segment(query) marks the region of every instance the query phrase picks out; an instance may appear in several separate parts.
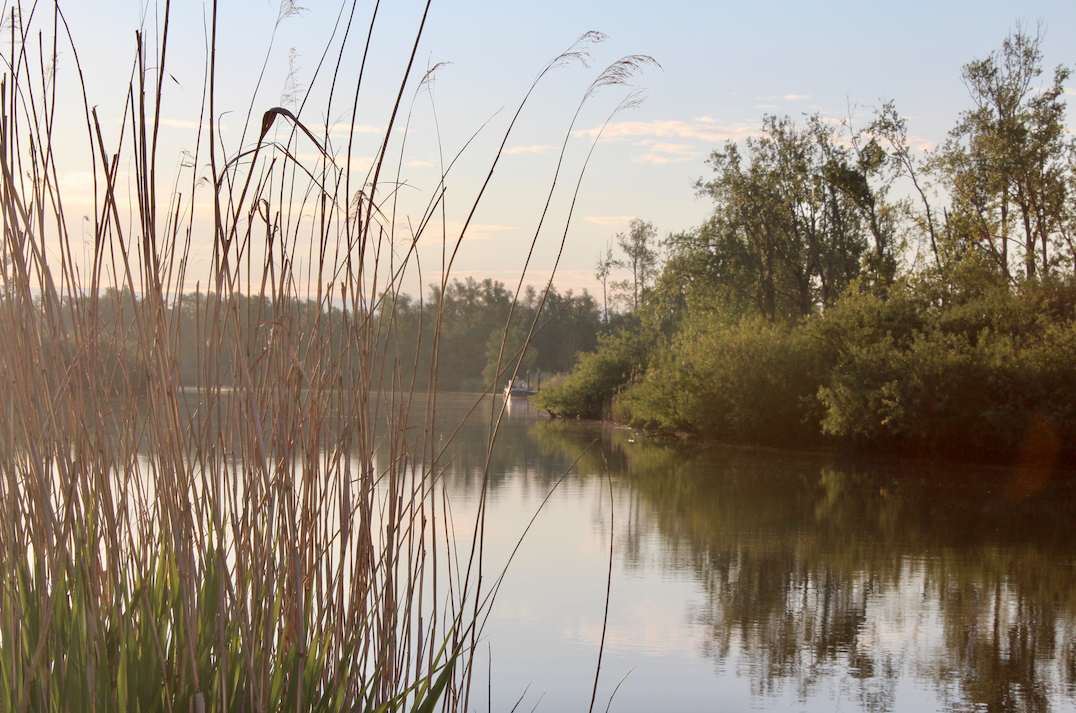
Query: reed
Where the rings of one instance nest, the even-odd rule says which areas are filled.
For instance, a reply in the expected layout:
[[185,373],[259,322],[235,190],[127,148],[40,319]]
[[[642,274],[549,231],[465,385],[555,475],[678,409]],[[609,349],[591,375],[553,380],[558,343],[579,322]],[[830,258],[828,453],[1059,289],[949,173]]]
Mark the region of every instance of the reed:
[[[264,110],[259,135],[227,150],[216,130],[217,2],[212,3],[208,64],[198,144],[168,191],[158,187],[161,100],[168,73],[170,3],[153,43],[138,33],[119,140],[106,142],[60,5],[14,6],[7,20],[6,70],[0,80],[0,193],[3,235],[0,294],[0,508],[0,711],[117,711],[453,710],[465,708],[472,655],[489,598],[482,588],[482,521],[453,524],[437,487],[444,441],[453,428],[438,425],[436,391],[414,392],[417,364],[392,350],[395,306],[419,240],[440,241],[443,254],[454,256],[462,240],[425,233],[444,202],[444,180],[421,215],[411,217],[412,244],[394,258],[390,241],[407,219],[397,215],[393,189],[401,180],[389,149],[408,90],[429,81],[412,73],[421,24],[393,106],[380,107],[390,119],[372,168],[362,175],[351,167],[360,78],[353,91],[347,147],[333,147],[328,128],[319,136],[302,121],[302,106]],[[64,206],[54,148],[58,83],[53,70],[62,47],[73,59],[81,94],[96,200],[91,214],[76,222]],[[214,248],[206,290],[184,291],[200,216],[212,214]],[[193,378],[181,379],[176,355],[192,348],[201,367]],[[585,58],[590,33],[546,68]],[[84,263],[76,258],[82,227],[92,233],[92,255]],[[347,43],[356,7],[344,5],[338,30]],[[458,552],[453,527],[473,530]],[[491,448],[500,414],[489,414]],[[208,163],[212,178],[200,185],[199,169]],[[324,114],[330,116],[340,60]],[[281,20],[298,10],[284,1]],[[451,259],[439,279],[448,283]]]

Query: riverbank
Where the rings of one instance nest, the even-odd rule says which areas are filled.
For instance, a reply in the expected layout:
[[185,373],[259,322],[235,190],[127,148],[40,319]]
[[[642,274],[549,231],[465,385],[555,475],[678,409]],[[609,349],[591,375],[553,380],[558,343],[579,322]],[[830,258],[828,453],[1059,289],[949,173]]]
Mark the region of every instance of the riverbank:
[[953,459],[1073,465],[1076,447],[1076,286],[1070,281],[1024,284],[1018,292],[997,285],[941,303],[931,299],[930,284],[908,280],[894,284],[884,296],[870,290],[852,291],[824,314],[793,322],[776,322],[760,317],[701,311],[687,315],[668,337],[642,323],[631,332],[605,339],[597,351],[581,357],[574,372],[533,398],[537,406],[561,416],[601,417],[659,433],[682,434],[713,442],[785,447],[829,446],[854,451],[898,453]]

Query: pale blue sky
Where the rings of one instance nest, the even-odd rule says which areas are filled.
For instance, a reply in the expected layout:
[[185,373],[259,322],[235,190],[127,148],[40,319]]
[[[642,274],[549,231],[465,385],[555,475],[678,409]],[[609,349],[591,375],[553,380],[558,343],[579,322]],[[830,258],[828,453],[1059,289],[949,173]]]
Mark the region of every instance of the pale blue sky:
[[[960,66],[997,48],[1019,20],[1029,27],[1044,23],[1046,65],[1076,65],[1076,4],[1070,1],[988,2],[777,2],[556,2],[434,2],[419,52],[417,77],[429,62],[452,62],[439,73],[434,94],[444,154],[453,154],[485,120],[494,117],[449,182],[450,212],[465,209],[514,108],[540,68],[586,30],[601,30],[609,39],[592,49],[591,68],[571,67],[547,76],[522,117],[477,220],[479,227],[461,251],[456,274],[511,280],[517,275],[554,167],[558,147],[584,89],[604,66],[626,54],[645,53],[660,62],[664,70],[650,69],[637,81],[648,96],[643,105],[615,118],[592,160],[576,207],[558,285],[594,290],[593,265],[606,242],[634,216],[653,221],[661,234],[696,226],[710,211],[706,202],[693,197],[692,182],[707,173],[704,158],[727,137],[740,138],[756,129],[764,112],[845,117],[853,104],[861,122],[880,99],[892,99],[909,121],[910,133],[926,146],[940,142],[969,103],[960,78]],[[151,29],[156,9],[134,0],[87,2],[62,3],[74,33],[93,103],[105,122],[118,118],[133,55],[134,31],[144,10]],[[239,131],[277,16],[277,3],[266,0],[221,0],[218,105],[229,150],[237,148]],[[177,82],[168,85],[164,115],[169,133],[162,141],[162,160],[175,161],[181,147],[193,148],[193,130],[182,128],[197,121],[205,59],[202,4],[175,1],[169,67]],[[384,2],[356,123],[383,128],[421,12],[420,2]],[[298,52],[299,80],[308,86],[340,7],[338,3],[304,0],[307,11],[280,24],[254,114],[280,103],[291,47]],[[416,206],[436,185],[436,143],[429,98],[419,100],[403,159]],[[534,282],[552,266],[552,252],[564,227],[566,202],[589,144],[585,133],[571,138],[561,191],[543,238]],[[342,77],[353,83],[372,2],[360,3]],[[600,95],[583,111],[577,130],[595,129],[624,93],[615,88]],[[310,125],[323,123],[329,74],[314,82],[314,97],[301,116]],[[71,133],[71,185],[78,185],[78,157],[85,154],[85,137]],[[72,63],[61,53],[60,82],[72,78]],[[329,122],[344,120],[347,101],[338,101]],[[372,132],[356,155],[371,155]]]

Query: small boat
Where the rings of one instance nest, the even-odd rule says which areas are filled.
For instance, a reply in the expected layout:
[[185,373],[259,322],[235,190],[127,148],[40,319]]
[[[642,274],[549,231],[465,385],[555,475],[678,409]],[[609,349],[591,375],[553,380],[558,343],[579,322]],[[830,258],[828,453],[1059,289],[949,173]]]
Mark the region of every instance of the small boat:
[[525,398],[538,392],[531,389],[522,378],[518,378],[506,385],[504,392],[506,398]]

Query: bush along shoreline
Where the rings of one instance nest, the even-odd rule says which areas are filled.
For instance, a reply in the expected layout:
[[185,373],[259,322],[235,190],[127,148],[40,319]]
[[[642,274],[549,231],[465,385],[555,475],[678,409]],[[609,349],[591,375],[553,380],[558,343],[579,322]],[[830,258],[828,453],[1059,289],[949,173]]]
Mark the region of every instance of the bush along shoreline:
[[997,287],[941,306],[930,299],[928,283],[895,283],[884,298],[869,291],[851,292],[829,312],[792,323],[773,322],[761,317],[712,312],[687,316],[671,337],[628,334],[604,339],[597,351],[582,355],[575,370],[531,399],[554,416],[604,418],[667,435],[675,434],[719,442],[778,447],[834,446],[856,450],[966,459],[1002,459],[1016,463],[1073,464],[1076,450],[1076,281],[1025,284],[1019,292]]
[[[581,355],[573,371],[535,397],[535,404],[557,416],[601,417],[664,433],[685,434],[719,442],[785,447],[835,446],[854,450],[1013,463],[1040,468],[1076,465],[1076,143],[1065,131],[1067,67],[1058,66],[1048,82],[1039,37],[1017,29],[990,56],[966,64],[961,75],[971,100],[945,142],[926,152],[913,147],[907,123],[891,101],[881,105],[861,128],[815,116],[799,127],[788,117],[766,116],[759,137],[728,144],[711,155],[712,177],[696,182],[697,194],[713,201],[713,213],[701,226],[663,240],[664,262],[634,287],[637,297],[594,351]],[[1027,89],[1031,80],[1047,85],[1040,91]]]

